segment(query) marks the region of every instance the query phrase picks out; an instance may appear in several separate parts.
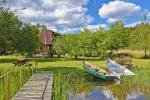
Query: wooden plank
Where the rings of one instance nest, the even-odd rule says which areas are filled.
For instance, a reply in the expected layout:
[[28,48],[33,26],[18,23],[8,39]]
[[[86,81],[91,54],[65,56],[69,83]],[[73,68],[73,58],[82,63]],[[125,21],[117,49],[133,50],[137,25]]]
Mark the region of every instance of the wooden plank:
[[53,79],[53,73],[50,71],[39,71],[34,74],[32,76],[21,89],[12,99],[13,100],[51,100],[52,89]]

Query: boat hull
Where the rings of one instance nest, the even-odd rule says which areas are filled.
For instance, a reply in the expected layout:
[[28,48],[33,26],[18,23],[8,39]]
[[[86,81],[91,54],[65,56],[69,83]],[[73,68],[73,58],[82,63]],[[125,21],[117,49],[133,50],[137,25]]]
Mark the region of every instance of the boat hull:
[[135,74],[126,68],[119,64],[115,62],[110,59],[107,61],[107,66],[110,72],[120,75],[128,76],[135,75]]
[[98,72],[94,70],[88,66],[84,65],[83,68],[84,66],[84,71],[95,77],[108,81],[118,80],[119,78],[118,77],[114,75],[110,76],[106,76],[104,73]]

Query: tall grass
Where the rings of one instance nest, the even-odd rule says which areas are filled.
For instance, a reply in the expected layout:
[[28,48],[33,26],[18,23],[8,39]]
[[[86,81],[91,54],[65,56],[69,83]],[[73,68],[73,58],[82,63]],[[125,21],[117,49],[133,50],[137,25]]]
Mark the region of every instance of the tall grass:
[[[20,90],[20,89],[24,84],[31,76],[33,71],[32,68],[28,68],[22,67],[24,68],[18,68],[9,70],[11,71],[10,73],[5,75],[4,77],[0,78],[0,100],[8,100],[8,92],[10,91],[11,95],[10,93],[11,99],[16,93],[16,92]],[[7,82],[10,82],[10,90],[9,89],[9,83]],[[1,69],[0,73],[3,73]]]
[[[128,53],[130,55],[134,58],[144,58],[144,54],[145,56],[144,51],[145,50],[133,50],[121,49],[123,50],[119,50],[118,53]],[[147,55],[150,56],[150,51],[147,51]]]
[[65,73],[64,75],[64,73],[60,71],[56,71],[54,74],[54,77],[53,90],[52,100],[68,100],[68,85],[69,87],[68,83],[69,85],[69,80],[67,80],[67,77]]

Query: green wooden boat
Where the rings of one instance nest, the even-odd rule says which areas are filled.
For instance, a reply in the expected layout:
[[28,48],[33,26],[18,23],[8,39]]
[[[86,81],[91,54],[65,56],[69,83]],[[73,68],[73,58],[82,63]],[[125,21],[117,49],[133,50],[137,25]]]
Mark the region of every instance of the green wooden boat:
[[85,71],[86,72],[95,77],[100,78],[107,81],[119,80],[119,79],[116,75],[112,74],[109,72],[103,69],[101,69],[93,65],[88,62],[83,62],[83,67]]

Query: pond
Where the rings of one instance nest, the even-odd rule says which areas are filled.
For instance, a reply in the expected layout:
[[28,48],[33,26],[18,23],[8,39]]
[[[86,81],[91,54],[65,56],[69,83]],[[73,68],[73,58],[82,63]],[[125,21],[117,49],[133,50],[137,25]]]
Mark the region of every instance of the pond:
[[[128,76],[124,77],[126,76],[121,77],[121,80],[117,82],[114,82],[106,81],[94,78],[88,78],[93,76],[88,75],[84,76],[87,78],[82,79],[78,79],[71,81],[70,87],[68,91],[68,96],[69,100],[148,100],[150,97],[150,78],[147,76],[150,75],[149,71],[147,71],[149,68],[147,70],[145,69],[135,69],[134,72],[137,73],[136,75],[131,77]],[[88,80],[89,79],[91,80]]]
[[90,83],[86,82],[86,84],[82,83],[83,84],[72,84],[70,89],[69,90],[68,94],[69,96],[69,100],[148,100],[150,93],[150,88],[149,86],[136,84],[120,82],[121,83],[115,83],[117,82],[111,83],[99,81],[99,85],[97,82],[95,84],[94,82]]
[[150,67],[147,67],[143,68],[139,67],[131,70],[137,75],[131,76],[122,76],[120,80],[120,81],[115,82],[113,81],[105,81],[94,77],[83,71],[85,70],[81,69],[81,70],[76,69],[72,69],[64,71],[65,70],[60,70],[58,73],[57,71],[54,78],[53,95],[53,100],[149,100],[150,96],[150,76],[149,78],[150,72]]

